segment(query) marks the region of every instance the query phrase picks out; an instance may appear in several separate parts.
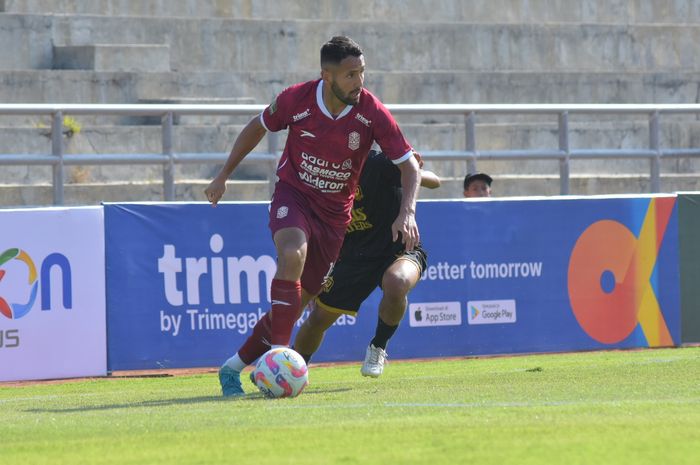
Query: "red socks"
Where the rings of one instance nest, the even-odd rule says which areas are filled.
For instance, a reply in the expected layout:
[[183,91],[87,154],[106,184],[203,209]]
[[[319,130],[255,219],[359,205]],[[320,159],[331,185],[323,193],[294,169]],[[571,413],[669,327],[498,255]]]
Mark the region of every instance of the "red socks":
[[271,331],[270,316],[270,312],[268,312],[257,322],[253,329],[252,333],[238,351],[238,354],[242,361],[248,365],[252,363],[270,348],[270,335]]
[[272,309],[261,318],[254,327],[251,335],[237,352],[243,362],[250,364],[267,351],[271,345],[288,345],[294,324],[299,316],[301,304],[301,285],[299,281],[294,282],[285,280],[273,279],[271,289]]
[[299,280],[295,282],[277,279],[273,279],[271,286],[271,297],[272,301],[271,318],[271,345],[288,345],[294,324],[299,316],[301,304],[301,285]]

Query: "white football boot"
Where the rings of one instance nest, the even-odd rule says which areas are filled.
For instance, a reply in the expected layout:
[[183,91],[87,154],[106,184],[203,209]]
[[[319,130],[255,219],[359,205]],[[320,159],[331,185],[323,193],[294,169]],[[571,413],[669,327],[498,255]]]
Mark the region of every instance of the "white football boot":
[[387,352],[383,349],[370,344],[366,351],[366,355],[361,370],[361,375],[366,376],[377,378],[382,374],[387,357]]

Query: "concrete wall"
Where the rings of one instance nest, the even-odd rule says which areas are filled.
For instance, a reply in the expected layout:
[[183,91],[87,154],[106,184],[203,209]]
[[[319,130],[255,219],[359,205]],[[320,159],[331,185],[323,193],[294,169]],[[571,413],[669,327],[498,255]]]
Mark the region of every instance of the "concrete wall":
[[442,0],[427,7],[425,0],[302,0],[290,1],[268,0],[152,0],[144,1],[122,0],[0,0],[0,11],[16,13],[37,13],[124,16],[227,17],[247,19],[274,19],[297,18],[333,20],[369,20],[379,18],[388,22],[422,21],[437,22],[453,21],[464,22],[535,23],[552,22],[627,23],[700,23],[700,5],[694,0],[611,0],[604,1],[554,0]]
[[307,20],[268,20],[150,17],[67,16],[0,14],[0,40],[4,43],[23,44],[27,54],[8,53],[0,64],[4,68],[52,69],[51,59],[53,45],[80,45],[120,43],[170,45],[172,70],[232,70],[246,72],[279,69],[289,72],[317,70],[320,45],[332,35],[343,34],[355,37],[364,49],[369,70],[469,70],[488,71],[499,70],[522,71],[635,71],[699,69],[696,60],[700,40],[700,26],[672,24],[570,24],[564,23],[520,24],[410,22]]

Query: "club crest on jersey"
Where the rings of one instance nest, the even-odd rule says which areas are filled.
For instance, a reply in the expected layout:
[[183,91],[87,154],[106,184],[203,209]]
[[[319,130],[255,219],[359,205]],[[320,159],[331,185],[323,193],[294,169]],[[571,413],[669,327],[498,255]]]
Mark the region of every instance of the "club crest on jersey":
[[281,219],[286,217],[288,214],[288,207],[286,206],[282,206],[278,208],[276,215],[277,219]]
[[348,141],[348,147],[352,150],[357,150],[360,146],[360,134],[354,131],[349,134]]

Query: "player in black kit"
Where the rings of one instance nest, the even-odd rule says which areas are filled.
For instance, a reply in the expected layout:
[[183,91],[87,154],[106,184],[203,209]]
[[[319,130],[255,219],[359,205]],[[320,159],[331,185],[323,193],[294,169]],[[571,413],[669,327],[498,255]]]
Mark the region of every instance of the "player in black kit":
[[[407,304],[407,295],[417,283],[426,265],[427,256],[420,244],[411,251],[406,252],[400,237],[392,237],[391,225],[399,212],[402,194],[399,169],[381,152],[371,151],[366,162],[355,194],[351,222],[348,227],[338,261],[325,282],[321,292],[310,305],[311,313],[302,325],[295,339],[293,348],[308,361],[321,344],[326,330],[343,314],[356,315],[361,304],[377,286],[381,286],[383,293],[379,308],[376,332],[366,351],[365,359],[361,369],[362,375],[376,378],[381,375],[387,356],[386,347],[403,317]],[[433,172],[421,170],[421,187],[436,188],[440,186],[440,180]],[[421,166],[420,155],[414,152]]]

